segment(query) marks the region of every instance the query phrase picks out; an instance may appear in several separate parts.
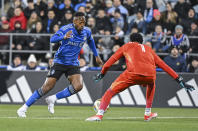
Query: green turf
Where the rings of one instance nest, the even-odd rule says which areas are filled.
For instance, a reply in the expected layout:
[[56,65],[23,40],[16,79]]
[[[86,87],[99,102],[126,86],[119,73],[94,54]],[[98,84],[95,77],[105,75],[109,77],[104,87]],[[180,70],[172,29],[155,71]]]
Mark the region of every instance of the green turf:
[[[158,113],[160,117],[149,122],[144,122],[143,119],[144,108],[133,108],[115,107],[111,107],[105,115],[102,122],[85,122],[84,120],[88,117],[93,116],[94,112],[92,107],[67,106],[56,106],[54,115],[49,114],[47,110],[47,106],[38,106],[34,105],[29,109],[27,114],[27,118],[17,118],[16,111],[20,105],[4,105],[0,104],[0,131],[198,131],[198,109],[190,109],[184,108],[181,109],[177,108],[154,108],[151,110]],[[166,117],[184,117],[182,118],[164,118]]]

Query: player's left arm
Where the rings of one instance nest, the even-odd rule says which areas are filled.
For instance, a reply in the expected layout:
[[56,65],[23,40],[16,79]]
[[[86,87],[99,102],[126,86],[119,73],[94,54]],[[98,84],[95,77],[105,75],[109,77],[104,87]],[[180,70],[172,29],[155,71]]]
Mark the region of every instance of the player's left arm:
[[157,53],[152,52],[153,55],[155,60],[156,65],[161,68],[166,72],[177,81],[177,82],[180,86],[180,87],[184,88],[188,91],[192,91],[196,89],[192,86],[188,85],[183,81],[183,77],[178,75],[175,71],[164,62],[160,57],[155,54]]
[[88,34],[88,37],[87,42],[89,46],[89,47],[92,51],[96,59],[97,64],[101,66],[103,65],[103,62],[99,56],[96,49],[95,42],[91,34],[91,30]]

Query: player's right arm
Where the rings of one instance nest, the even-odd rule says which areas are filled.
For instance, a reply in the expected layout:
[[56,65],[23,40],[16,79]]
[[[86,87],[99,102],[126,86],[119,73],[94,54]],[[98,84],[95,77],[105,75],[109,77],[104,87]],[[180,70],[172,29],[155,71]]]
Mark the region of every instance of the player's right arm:
[[64,33],[66,29],[64,25],[63,27],[58,30],[50,39],[50,43],[56,43],[63,40],[63,39],[67,39],[71,37],[72,31],[73,30],[67,31],[66,35],[65,33]]
[[123,51],[124,46],[123,46],[119,48],[108,60],[104,65],[101,71],[101,74],[105,74],[107,71],[111,66],[113,64],[123,56],[123,53],[124,49]]

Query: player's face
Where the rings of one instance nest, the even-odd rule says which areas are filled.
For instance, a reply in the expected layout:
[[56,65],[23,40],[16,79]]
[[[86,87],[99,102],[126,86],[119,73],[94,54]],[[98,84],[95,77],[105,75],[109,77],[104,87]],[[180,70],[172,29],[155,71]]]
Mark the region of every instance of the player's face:
[[75,26],[75,28],[79,31],[81,31],[85,25],[85,17],[83,16],[78,16],[80,17],[75,17],[73,22]]

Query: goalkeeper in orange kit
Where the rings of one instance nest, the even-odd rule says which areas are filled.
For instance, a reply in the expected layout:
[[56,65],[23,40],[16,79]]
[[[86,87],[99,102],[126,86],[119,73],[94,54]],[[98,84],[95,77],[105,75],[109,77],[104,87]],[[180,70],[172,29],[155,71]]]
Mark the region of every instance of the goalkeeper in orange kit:
[[100,73],[95,76],[95,80],[96,82],[102,79],[106,73],[109,67],[113,64],[123,56],[125,57],[127,68],[112,84],[110,88],[107,90],[102,98],[100,106],[97,114],[96,115],[86,119],[88,121],[101,121],[103,117],[103,115],[106,109],[109,104],[112,97],[118,93],[121,92],[129,87],[133,85],[143,85],[147,87],[146,96],[146,105],[144,119],[146,121],[148,121],[152,119],[157,117],[157,113],[152,113],[151,110],[152,105],[155,92],[156,69],[156,66],[160,67],[178,82],[180,86],[184,88],[188,91],[190,91],[194,90],[194,87],[187,85],[183,82],[183,78],[180,76],[174,71],[158,56],[156,54],[149,46],[141,44],[143,41],[143,39],[141,35],[137,33],[135,33],[130,36],[131,42],[128,43],[119,48],[109,59],[104,65]]

